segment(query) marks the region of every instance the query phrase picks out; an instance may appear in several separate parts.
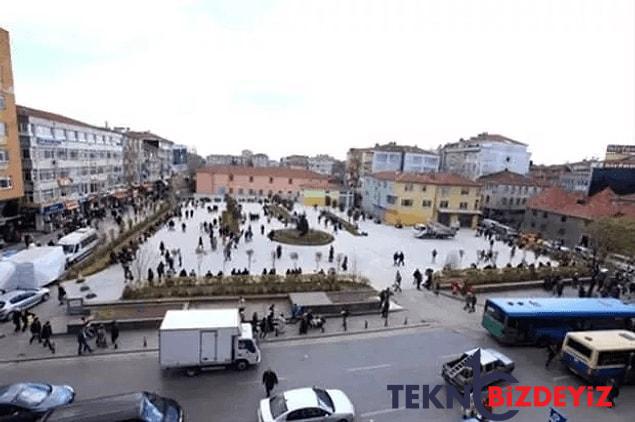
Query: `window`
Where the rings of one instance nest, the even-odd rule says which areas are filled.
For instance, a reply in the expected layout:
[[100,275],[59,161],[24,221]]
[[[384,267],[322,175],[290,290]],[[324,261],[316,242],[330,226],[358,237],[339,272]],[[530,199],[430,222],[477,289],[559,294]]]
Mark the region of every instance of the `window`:
[[230,195],[233,194],[233,188],[230,187],[229,189],[229,193]]
[[249,176],[249,181],[251,184],[254,180],[254,177],[253,176]]
[[[526,205],[527,199],[528,198],[523,198],[522,201],[522,205]],[[535,211],[534,212],[535,214]]]
[[567,217],[565,216],[561,216],[561,222],[563,222],[563,223],[567,221]]
[[447,200],[444,200],[439,202],[439,208],[448,208],[448,207],[449,204]]
[[261,188],[258,192],[259,195],[263,195],[263,191]]
[[411,207],[413,204],[413,203],[412,199],[402,199],[401,202],[401,206],[407,207]]
[[461,187],[461,195],[469,195],[470,191],[470,189],[468,188],[463,187],[462,189]]
[[567,338],[566,346],[570,348],[578,353],[583,356],[590,358],[592,353],[592,350],[586,346],[575,340],[571,338]]
[[624,365],[627,365],[629,362],[629,355],[635,353],[635,348],[634,350],[612,351],[604,351],[599,353],[598,358],[598,366]]
[[9,160],[9,155],[8,151],[4,149],[0,149],[0,162],[8,162]]
[[474,205],[474,210],[478,210],[479,208],[479,200],[475,200]]
[[517,206],[520,205],[521,201],[521,198],[516,198],[516,204]]
[[441,197],[442,196],[448,196],[450,192],[450,188],[448,187],[442,187],[440,190]]
[[432,203],[430,200],[423,200],[422,203],[422,207],[427,208],[431,207]]
[[460,202],[459,207],[459,209],[464,209],[464,210],[468,209],[468,203],[466,202]]
[[392,195],[387,195],[386,198],[386,202],[389,204],[395,204],[397,201],[397,197]]
[[560,235],[564,235],[566,232],[564,228],[560,228],[558,231],[559,236]]
[[532,221],[530,225],[532,228],[535,228],[535,222]]
[[409,192],[411,192],[413,189],[413,185],[412,183],[408,183],[404,185],[404,191]]
[[427,190],[427,185],[422,185],[421,191],[424,192],[428,191]]
[[293,179],[291,178],[288,179],[288,184],[292,185],[293,183]]
[[269,182],[271,185],[274,181],[274,178],[273,177],[269,177]]
[[548,213],[547,212],[543,212],[543,217],[544,219],[548,218]]
[[6,101],[4,95],[0,94],[0,110],[5,110],[6,108]]
[[486,204],[490,202],[490,196],[488,195],[486,195],[485,202]]
[[505,197],[504,196],[501,200],[502,205],[507,205],[507,198]]
[[5,136],[7,135],[6,128],[6,124],[4,122],[0,122],[0,136]]
[[243,195],[243,188],[238,188],[238,195]]
[[12,181],[11,176],[3,176],[5,177],[0,177],[0,189],[11,189],[12,187]]
[[233,181],[234,179],[234,178],[233,174],[229,174],[228,177],[229,181]]

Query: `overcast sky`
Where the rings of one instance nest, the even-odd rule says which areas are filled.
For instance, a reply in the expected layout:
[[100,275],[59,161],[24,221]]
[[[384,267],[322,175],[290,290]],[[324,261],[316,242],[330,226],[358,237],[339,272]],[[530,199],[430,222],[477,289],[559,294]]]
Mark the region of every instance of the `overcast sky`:
[[127,126],[139,130],[149,129],[176,142],[196,147],[199,153],[237,153],[246,148],[275,157],[293,153],[328,153],[343,159],[348,148],[390,141],[430,148],[481,132],[498,133],[529,144],[535,162],[551,163],[602,155],[607,143],[635,143],[635,1],[631,0],[316,0],[118,1],[55,1],[2,0],[0,25],[11,32],[17,103],[66,115],[90,123]]

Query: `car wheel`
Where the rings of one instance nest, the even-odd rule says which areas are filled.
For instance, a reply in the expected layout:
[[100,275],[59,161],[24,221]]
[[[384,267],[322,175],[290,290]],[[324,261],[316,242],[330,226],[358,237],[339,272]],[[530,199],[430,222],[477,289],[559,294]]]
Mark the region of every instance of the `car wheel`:
[[50,297],[48,293],[45,293],[42,297],[42,301],[47,301],[49,298]]

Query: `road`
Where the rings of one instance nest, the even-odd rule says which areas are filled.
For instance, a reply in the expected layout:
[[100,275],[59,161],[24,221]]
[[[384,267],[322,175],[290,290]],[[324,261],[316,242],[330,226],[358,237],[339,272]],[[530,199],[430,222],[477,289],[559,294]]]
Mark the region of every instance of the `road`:
[[[259,379],[262,373],[269,366],[277,372],[281,380],[277,390],[316,385],[344,390],[355,404],[359,421],[456,421],[460,419],[459,409],[444,410],[434,409],[392,409],[387,384],[443,384],[439,372],[441,363],[455,353],[480,345],[486,347],[497,346],[485,334],[434,329],[410,329],[383,333],[264,344],[263,349],[263,361],[260,367],[240,373],[226,370],[208,371],[195,378],[188,378],[178,373],[161,373],[157,353],[145,353],[122,356],[98,356],[0,365],[3,383],[27,380],[71,384],[77,389],[79,399],[137,390],[151,390],[176,399],[185,407],[189,421],[254,421],[258,401],[265,395]],[[506,348],[502,350],[518,363],[514,374],[523,385],[581,385],[579,380],[555,364],[551,370],[544,369],[545,351],[529,348]],[[562,412],[574,421],[626,421],[635,411],[635,388],[623,388],[616,409],[576,409],[568,407]],[[547,421],[548,408],[523,408],[513,421]]]

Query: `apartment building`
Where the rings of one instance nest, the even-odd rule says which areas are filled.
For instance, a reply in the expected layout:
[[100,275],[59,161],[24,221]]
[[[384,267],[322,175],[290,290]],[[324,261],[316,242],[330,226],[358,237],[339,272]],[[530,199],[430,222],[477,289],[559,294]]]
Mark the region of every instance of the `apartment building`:
[[[254,153],[249,150],[243,150],[240,155],[218,154],[211,154],[206,157],[206,161],[207,165],[234,165],[243,166],[266,167],[271,166],[271,161],[267,155],[263,153]],[[275,166],[279,165],[276,161]]]
[[623,145],[609,144],[606,149],[605,156],[605,161],[623,160],[629,158],[635,158],[635,144],[627,145]]
[[159,147],[152,143],[144,142],[144,137],[139,132],[123,131],[123,144],[124,177],[125,183],[131,186],[138,186],[146,184],[151,184],[161,180],[161,164],[159,158]]
[[514,140],[500,135],[485,132],[466,140],[462,139],[457,142],[445,144],[441,149],[441,167],[443,171],[455,173],[474,180],[481,176],[506,170],[526,176],[529,170],[531,155],[526,144]]
[[158,175],[157,179],[154,173],[152,175],[152,180],[161,180],[166,181],[174,174],[173,160],[174,142],[168,140],[149,131],[138,132],[136,131],[126,131],[126,136],[156,148],[156,158]]
[[493,219],[502,223],[515,227],[519,227],[522,222],[527,205],[528,200],[542,191],[546,186],[545,184],[523,175],[505,170],[505,171],[490,174],[478,178],[477,182],[481,184],[481,201],[483,213],[483,217]]
[[285,167],[291,168],[295,169],[308,170],[309,166],[309,157],[305,155],[297,155],[293,155],[285,156],[280,159],[280,166]]
[[51,231],[61,226],[66,219],[88,212],[91,208],[99,206],[100,199],[107,196],[121,197],[127,195],[124,189],[123,152],[123,134],[109,129],[90,125],[58,114],[17,105],[17,110],[22,161],[25,197],[25,204],[28,210],[25,219],[39,231]]
[[306,170],[283,167],[220,166],[219,166],[210,166],[198,170],[196,178],[196,192],[200,194],[219,196],[223,196],[227,194],[239,197],[257,197],[270,196],[276,194],[286,198],[298,199],[302,186],[318,186],[329,187],[328,177]]
[[308,158],[308,170],[312,171],[319,174],[330,176],[334,174],[336,165],[338,161],[335,158],[325,154],[320,154]]
[[373,153],[371,169],[372,173],[388,171],[394,171],[408,173],[427,173],[439,171],[440,156],[434,152],[424,150],[416,146],[402,146],[392,142],[387,144],[381,145],[377,144],[373,149]]
[[476,227],[481,214],[480,207],[480,184],[459,175],[447,173],[433,173],[423,174],[396,172],[379,172],[365,177],[362,207],[366,212],[388,224],[412,225],[432,221],[437,221],[446,225],[459,225],[463,227]]
[[10,46],[10,41],[8,32],[0,28],[0,240],[6,232],[13,231],[13,224],[17,218],[18,206],[7,206],[11,203],[17,205],[17,200],[23,196],[22,170],[15,103]]

